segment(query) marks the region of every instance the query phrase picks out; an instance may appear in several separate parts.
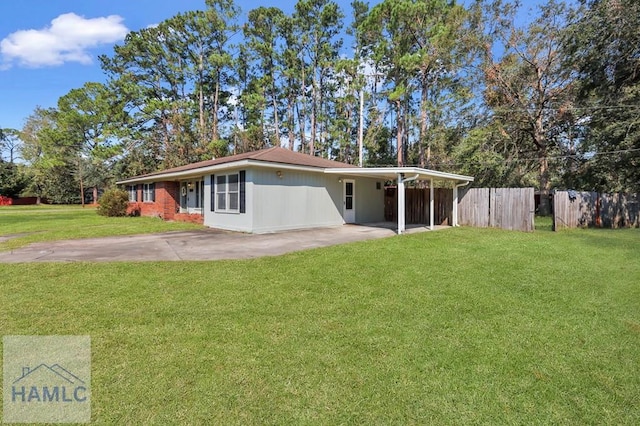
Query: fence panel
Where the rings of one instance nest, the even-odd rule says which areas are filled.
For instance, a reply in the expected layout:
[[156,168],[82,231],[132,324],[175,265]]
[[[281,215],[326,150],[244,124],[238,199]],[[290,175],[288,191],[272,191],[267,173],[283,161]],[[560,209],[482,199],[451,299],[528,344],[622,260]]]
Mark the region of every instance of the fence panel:
[[458,219],[458,223],[463,226],[482,227],[488,227],[490,222],[489,212],[490,188],[465,188],[459,190]]
[[[429,205],[430,201],[428,188],[405,188],[405,218],[406,224],[429,224]],[[451,189],[443,188],[434,188],[434,224],[439,225],[451,225],[451,220],[453,197],[453,193]],[[390,221],[397,221],[397,192],[395,187],[388,187],[385,191],[385,220]]]
[[534,230],[535,201],[535,197],[533,188],[490,188],[490,226],[503,229],[524,231],[529,232]]
[[615,193],[611,194],[601,194],[594,192],[555,191],[553,202],[553,222],[554,230],[559,230],[565,228],[588,227],[603,227],[607,228],[640,227],[640,206],[638,194]]
[[461,191],[458,209],[458,218],[461,225],[480,227],[493,227],[510,230],[516,230],[529,232],[534,230],[535,201],[533,188],[469,188]]

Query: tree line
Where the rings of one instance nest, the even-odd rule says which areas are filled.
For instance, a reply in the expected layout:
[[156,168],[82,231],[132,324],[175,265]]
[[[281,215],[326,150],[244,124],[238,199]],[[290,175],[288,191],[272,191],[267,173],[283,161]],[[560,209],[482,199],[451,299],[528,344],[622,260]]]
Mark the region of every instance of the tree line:
[[11,157],[0,163],[5,171],[18,155],[24,160],[12,172],[29,192],[56,202],[75,202],[113,184],[118,179],[221,156],[278,145],[297,151],[359,165],[359,144],[363,143],[363,165],[411,165],[475,176],[477,186],[535,186],[543,196],[542,212],[548,211],[544,196],[553,188],[611,191],[638,191],[640,184],[640,5],[634,0],[584,0],[574,5],[552,0],[540,4],[527,21],[520,18],[521,4],[499,0],[478,0],[466,6],[453,0],[385,0],[373,5],[355,0],[347,12],[331,0],[299,0],[289,15],[276,7],[260,7],[249,11],[242,23],[240,8],[231,0],[206,0],[204,9],[178,14],[153,27],[134,32],[99,61],[106,76],[104,83],[91,82],[60,97],[56,108],[36,108],[20,130],[5,129],[0,138]]

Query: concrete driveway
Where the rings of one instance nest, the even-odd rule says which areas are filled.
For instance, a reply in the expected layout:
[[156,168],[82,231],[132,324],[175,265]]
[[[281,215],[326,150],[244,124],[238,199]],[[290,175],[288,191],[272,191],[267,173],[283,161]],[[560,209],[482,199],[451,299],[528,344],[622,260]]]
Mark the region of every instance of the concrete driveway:
[[[239,259],[278,255],[290,252],[357,241],[388,237],[396,234],[390,227],[377,226],[345,225],[338,227],[284,232],[268,234],[248,234],[207,229],[152,234],[36,243],[13,251],[0,252],[0,263],[37,262],[67,262],[82,261],[99,262],[122,261],[165,261]],[[427,228],[413,228],[412,233]]]

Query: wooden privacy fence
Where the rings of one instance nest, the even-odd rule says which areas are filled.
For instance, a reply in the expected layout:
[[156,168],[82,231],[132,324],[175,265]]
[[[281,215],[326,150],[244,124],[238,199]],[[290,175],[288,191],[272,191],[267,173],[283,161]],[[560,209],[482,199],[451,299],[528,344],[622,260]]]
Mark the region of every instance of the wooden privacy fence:
[[640,227],[640,194],[615,193],[611,194],[592,192],[562,191],[555,191],[553,198],[553,223],[554,231],[565,228],[592,227],[618,228],[625,227]]
[[[460,188],[458,194],[458,223],[465,226],[480,227],[494,227],[511,230],[534,231],[534,188]],[[429,224],[429,188],[405,188],[405,219],[407,224]],[[434,190],[434,225],[452,225],[453,197],[453,189],[438,188]],[[385,194],[385,221],[397,221],[397,192],[395,187],[387,187]]]
[[503,229],[525,231],[529,232],[534,230],[535,201],[533,188],[459,188],[458,223],[462,225],[477,227],[494,227]]
[[[406,224],[430,224],[429,211],[429,205],[430,199],[429,192],[429,188],[405,188],[405,220]],[[434,225],[451,225],[452,221],[451,219],[453,202],[453,193],[451,189],[443,188],[434,188]],[[387,187],[385,190],[385,221],[397,221],[397,187]]]

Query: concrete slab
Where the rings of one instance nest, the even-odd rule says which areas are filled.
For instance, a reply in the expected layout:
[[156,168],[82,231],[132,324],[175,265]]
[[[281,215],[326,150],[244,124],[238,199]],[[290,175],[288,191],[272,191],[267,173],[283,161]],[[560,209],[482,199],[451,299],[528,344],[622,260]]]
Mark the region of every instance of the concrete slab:
[[[23,248],[0,253],[0,263],[41,262],[63,262],[160,261],[242,259],[278,255],[290,252],[351,242],[392,236],[396,234],[392,228],[380,226],[345,225],[338,227],[284,232],[268,234],[248,234],[209,229],[152,234],[36,243]],[[414,232],[428,229],[423,227],[410,229]]]

